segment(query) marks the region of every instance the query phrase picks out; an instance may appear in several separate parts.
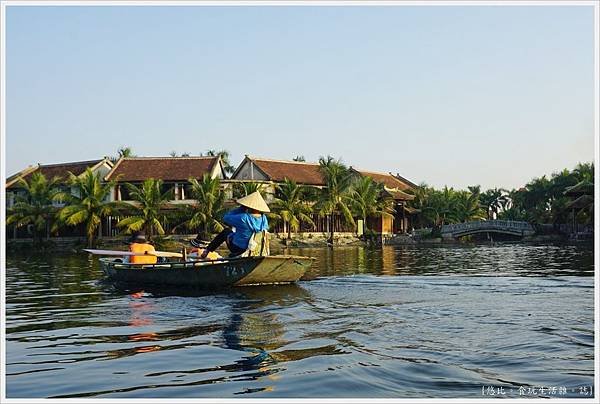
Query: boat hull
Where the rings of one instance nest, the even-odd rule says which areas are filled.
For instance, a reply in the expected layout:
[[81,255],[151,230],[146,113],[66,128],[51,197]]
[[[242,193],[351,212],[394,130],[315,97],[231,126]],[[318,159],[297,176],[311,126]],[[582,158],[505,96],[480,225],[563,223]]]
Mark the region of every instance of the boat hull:
[[276,256],[235,258],[212,261],[202,261],[170,262],[151,265],[119,263],[112,259],[104,258],[100,259],[101,268],[110,280],[120,283],[142,286],[147,285],[171,287],[220,288],[235,286],[278,284],[292,283],[298,281],[312,264],[314,258],[286,255]]

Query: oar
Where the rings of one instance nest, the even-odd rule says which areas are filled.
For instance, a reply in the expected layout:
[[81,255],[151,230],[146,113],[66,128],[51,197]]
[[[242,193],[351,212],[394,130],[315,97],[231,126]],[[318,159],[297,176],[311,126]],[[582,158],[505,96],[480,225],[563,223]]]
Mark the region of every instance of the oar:
[[160,257],[175,257],[180,258],[184,256],[180,253],[168,252],[160,251],[144,252],[136,253],[128,251],[109,250],[89,249],[84,249],[82,250],[92,254],[98,255],[117,256],[141,256],[148,255]]

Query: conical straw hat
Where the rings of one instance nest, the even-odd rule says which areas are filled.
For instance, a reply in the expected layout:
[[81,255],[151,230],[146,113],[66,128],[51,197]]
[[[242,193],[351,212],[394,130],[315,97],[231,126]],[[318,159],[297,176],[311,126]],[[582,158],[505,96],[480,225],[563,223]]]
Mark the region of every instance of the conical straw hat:
[[256,191],[248,195],[237,200],[236,202],[241,205],[261,212],[271,212],[268,206],[259,192]]

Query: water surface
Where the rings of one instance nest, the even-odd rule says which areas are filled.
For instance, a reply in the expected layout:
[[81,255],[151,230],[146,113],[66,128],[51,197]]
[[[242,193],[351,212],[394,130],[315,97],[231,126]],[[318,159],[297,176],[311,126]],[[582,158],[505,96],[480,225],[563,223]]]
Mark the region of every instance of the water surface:
[[297,286],[247,287],[212,294],[195,292],[171,294],[118,290],[102,280],[97,260],[86,255],[8,256],[6,263],[6,371],[6,389],[8,398],[52,397],[139,398],[281,397],[302,398],[365,397],[394,398],[427,397],[441,398],[522,397],[591,398],[593,389],[594,363],[594,304],[593,251],[590,247],[562,245],[533,246],[511,244],[494,246],[413,248],[409,247],[311,249],[293,250],[289,252],[318,257],[315,266]]

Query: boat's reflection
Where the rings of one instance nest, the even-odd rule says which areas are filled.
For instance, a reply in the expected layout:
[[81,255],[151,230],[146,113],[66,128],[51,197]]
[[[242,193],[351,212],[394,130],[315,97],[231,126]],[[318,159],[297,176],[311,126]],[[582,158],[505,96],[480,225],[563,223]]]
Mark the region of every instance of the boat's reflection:
[[[147,377],[161,377],[173,375],[204,375],[216,372],[225,372],[231,375],[215,379],[215,383],[227,380],[252,380],[258,383],[234,394],[244,394],[275,391],[280,372],[286,369],[285,363],[315,356],[344,354],[335,344],[301,349],[284,349],[289,345],[298,342],[289,328],[291,322],[295,322],[294,329],[298,326],[294,313],[305,304],[314,305],[311,293],[298,284],[253,287],[242,287],[211,293],[201,290],[129,290],[131,315],[129,324],[136,332],[128,336],[129,342],[136,343],[135,348],[116,351],[112,354],[124,356],[185,347],[196,344],[207,344],[243,353],[228,363],[212,363],[200,368],[176,369],[170,368],[146,374]],[[172,296],[205,298],[207,310],[194,325],[172,329],[153,330],[152,316],[161,310],[162,299]],[[229,305],[223,310],[223,301]],[[182,340],[180,344],[172,343],[176,340]],[[212,310],[213,303],[219,307]],[[203,379],[205,384],[211,382]]]
[[[293,317],[294,305],[313,304],[313,296],[305,289],[297,285],[289,285],[284,287],[254,288],[242,291],[243,295],[232,308],[232,315],[228,324],[223,331],[223,347],[247,352],[249,355],[238,361],[239,370],[255,370],[256,380],[265,378],[271,382],[275,382],[280,377],[276,374],[285,370],[285,362],[291,362],[315,356],[334,355],[346,353],[333,344],[319,347],[292,349],[285,349],[290,343],[299,342],[286,338],[286,331],[290,331],[287,323],[300,320]],[[275,385],[270,384],[264,387],[265,392],[275,390]],[[250,389],[237,394],[254,393],[257,389]]]
[[281,313],[287,313],[286,308],[311,300],[312,296],[303,288],[297,285],[281,285],[256,288],[244,288],[230,291],[236,302],[232,307],[231,315],[227,324],[223,330],[221,344],[223,348],[245,352],[244,356],[236,361],[230,372],[245,372],[246,376],[256,381],[262,382],[259,387],[249,388],[235,394],[246,394],[260,392],[267,392],[275,390],[275,381],[279,379],[278,373],[285,370],[273,353],[288,343],[285,338],[286,320],[281,318]]

